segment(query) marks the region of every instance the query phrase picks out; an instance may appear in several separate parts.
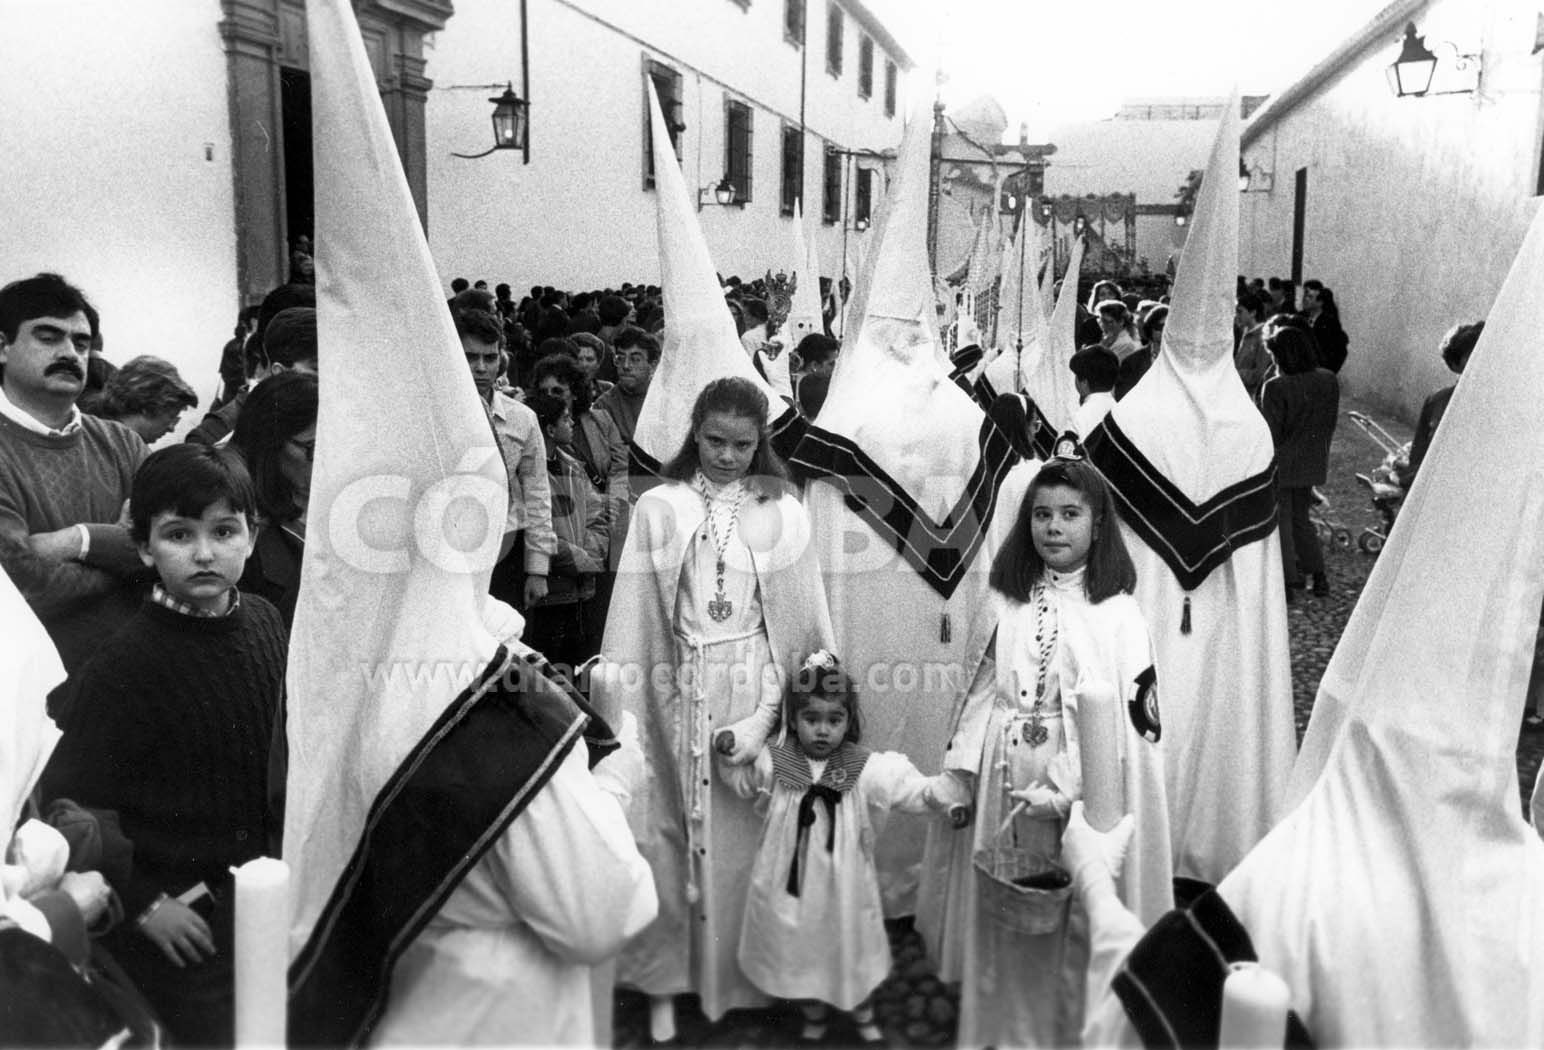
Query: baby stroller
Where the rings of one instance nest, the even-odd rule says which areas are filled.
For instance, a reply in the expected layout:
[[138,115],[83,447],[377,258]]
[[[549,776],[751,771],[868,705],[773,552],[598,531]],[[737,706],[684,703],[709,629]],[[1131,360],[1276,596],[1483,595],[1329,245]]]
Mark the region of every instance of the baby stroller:
[[1410,443],[1399,443],[1388,431],[1364,413],[1352,410],[1347,412],[1348,418],[1385,452],[1384,460],[1369,474],[1357,474],[1356,479],[1368,488],[1372,506],[1380,517],[1381,527],[1365,527],[1355,540],[1358,549],[1367,554],[1377,554],[1385,543],[1407,491],[1404,474],[1409,468]]
[[1341,550],[1349,550],[1353,543],[1353,535],[1350,528],[1331,516],[1332,506],[1328,496],[1316,486],[1311,493],[1310,521],[1321,544]]

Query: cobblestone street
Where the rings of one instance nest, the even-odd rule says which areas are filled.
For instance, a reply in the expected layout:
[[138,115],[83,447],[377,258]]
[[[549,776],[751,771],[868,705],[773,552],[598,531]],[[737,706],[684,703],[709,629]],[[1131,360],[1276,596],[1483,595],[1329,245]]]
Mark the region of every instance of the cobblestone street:
[[[1295,721],[1299,739],[1306,728],[1319,682],[1377,558],[1356,549],[1355,537],[1366,527],[1379,525],[1379,517],[1356,473],[1369,473],[1383,460],[1384,452],[1344,415],[1348,410],[1364,411],[1401,442],[1409,440],[1410,428],[1358,402],[1343,398],[1341,419],[1332,445],[1329,480],[1322,490],[1329,499],[1321,514],[1332,524],[1348,530],[1352,541],[1348,547],[1325,546],[1331,594],[1323,599],[1304,593],[1289,607]],[[932,972],[919,939],[908,923],[892,924],[890,931],[895,963],[891,976],[876,994],[875,1006],[890,1047],[936,1047],[954,1044],[957,1002]],[[718,1025],[709,1025],[691,1005],[679,1008],[681,1045],[719,1048],[795,1046],[801,1020],[793,1007],[731,1013]],[[647,1003],[641,995],[618,993],[615,1044],[620,1047],[647,1046]],[[1544,734],[1521,734],[1518,754],[1519,784],[1525,806],[1544,751]],[[858,1043],[850,1027],[833,1026],[824,1046],[852,1046]]]

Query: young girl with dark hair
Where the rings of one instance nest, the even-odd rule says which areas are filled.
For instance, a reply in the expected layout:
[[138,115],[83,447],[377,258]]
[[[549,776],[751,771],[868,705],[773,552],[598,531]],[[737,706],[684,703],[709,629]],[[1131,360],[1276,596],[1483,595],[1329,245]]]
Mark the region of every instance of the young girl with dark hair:
[[761,1005],[766,999],[738,965],[738,943],[760,822],[753,809],[710,773],[712,735],[730,727],[737,743],[730,762],[747,763],[776,725],[785,683],[806,652],[831,646],[830,618],[805,510],[786,485],[784,467],[770,447],[768,398],[748,379],[723,377],[708,384],[695,400],[688,437],[661,473],[669,480],[639,497],[621,557],[602,650],[617,685],[603,691],[636,716],[650,775],[646,804],[633,813],[638,845],[653,870],[660,897],[660,917],[627,947],[618,963],[618,979],[651,995],[653,1038],[667,1040],[674,1032],[673,995],[695,991],[709,1020],[733,1008]]
[[801,1042],[824,1037],[830,1005],[851,1013],[863,1043],[881,1040],[869,996],[888,974],[891,963],[871,845],[882,813],[944,810],[970,801],[961,780],[949,775],[925,776],[900,752],[874,752],[862,747],[857,690],[833,654],[821,649],[807,658],[794,676],[786,697],[785,739],[762,750],[752,765],[720,765],[719,776],[742,798],[757,799],[767,818],[751,874],[739,955],[742,970],[762,991],[799,1002],[804,1018]]
[[1053,870],[1070,804],[1082,796],[1080,738],[1076,717],[1080,697],[1101,688],[1125,700],[1120,739],[1125,808],[1136,815],[1137,836],[1123,881],[1127,900],[1170,894],[1168,831],[1161,762],[1154,744],[1159,734],[1151,642],[1134,597],[1135,568],[1122,540],[1113,495],[1096,469],[1080,458],[1053,458],[1036,475],[991,569],[990,582],[999,605],[997,630],[990,650],[963,703],[943,766],[974,785],[976,812],[973,834],[955,836],[942,916],[923,917],[922,927],[934,936],[941,977],[961,984],[960,1045],[1063,1046],[1078,1043],[1087,942],[1083,931],[1067,927],[1032,936],[1010,926],[979,899],[975,856],[1006,846],[1036,857]]

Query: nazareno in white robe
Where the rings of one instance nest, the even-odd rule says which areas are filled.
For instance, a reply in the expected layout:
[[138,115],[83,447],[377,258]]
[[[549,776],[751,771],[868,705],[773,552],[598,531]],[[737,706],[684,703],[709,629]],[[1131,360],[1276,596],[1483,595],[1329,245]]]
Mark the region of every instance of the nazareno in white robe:
[[501,1045],[594,1046],[590,968],[609,959],[653,917],[655,896],[648,867],[635,849],[619,799],[603,786],[606,764],[590,774],[583,745],[571,749],[554,775],[466,876],[397,963],[385,1012],[371,1039],[373,1045]]
[[607,704],[635,714],[649,774],[629,810],[638,847],[650,864],[660,900],[659,917],[627,946],[618,962],[617,981],[656,996],[697,991],[705,1014],[714,1020],[730,1009],[761,1004],[765,997],[741,974],[736,954],[749,873],[761,822],[750,805],[711,777],[712,738],[722,728],[764,739],[774,728],[788,676],[812,650],[831,647],[830,619],[803,508],[791,495],[763,500],[751,495],[742,508],[737,533],[726,550],[726,589],[736,609],[730,621],[716,625],[700,607],[713,597],[712,549],[702,498],[690,485],[674,482],[652,489],[639,499],[623,553],[609,614],[602,655],[615,668]]
[[[977,775],[977,819],[970,829],[936,842],[929,866],[946,866],[941,892],[927,900],[928,914],[919,914],[919,926],[931,932],[928,946],[944,980],[962,983],[961,1044],[1054,1045],[1075,1039],[1082,1019],[1087,948],[1083,914],[1075,905],[1068,923],[1072,942],[1062,946],[1060,933],[1028,938],[1000,929],[980,905],[973,853],[994,841],[1001,806],[983,801],[999,799],[1004,789],[997,768],[1002,725],[1018,709],[1015,684],[1036,681],[1033,606],[996,596],[999,613],[994,657],[985,661],[962,707],[943,762],[946,769]],[[1126,702],[1123,771],[1126,810],[1136,816],[1136,834],[1121,880],[1121,898],[1146,921],[1153,921],[1172,907],[1171,856],[1161,745],[1145,739],[1137,724],[1156,724],[1157,700],[1151,673],[1153,658],[1146,625],[1133,597],[1121,594],[1092,605],[1084,594],[1079,573],[1049,588],[1058,624],[1057,679],[1062,705],[1065,754],[1052,763],[1050,783],[1071,801],[1081,796],[1076,686],[1080,679],[1109,682]],[[1043,962],[1053,948],[1061,958],[1049,973]]]
[[[849,1011],[860,1005],[889,974],[891,959],[874,862],[875,838],[890,810],[921,814],[929,809],[929,786],[945,777],[925,777],[905,756],[895,752],[864,752],[849,744],[825,761],[812,760],[793,742],[779,746],[784,761],[805,767],[799,785],[788,784],[775,768],[773,748],[764,749],[753,764],[720,768],[720,776],[743,798],[759,798],[757,809],[765,812],[765,823],[752,868],[738,955],[745,973],[763,992],[786,999],[815,999]],[[834,813],[819,801],[812,803],[813,822],[800,835],[800,805],[811,782],[840,791]],[[787,883],[797,858],[799,894],[790,894]],[[849,771],[861,762],[861,770],[854,778]]]

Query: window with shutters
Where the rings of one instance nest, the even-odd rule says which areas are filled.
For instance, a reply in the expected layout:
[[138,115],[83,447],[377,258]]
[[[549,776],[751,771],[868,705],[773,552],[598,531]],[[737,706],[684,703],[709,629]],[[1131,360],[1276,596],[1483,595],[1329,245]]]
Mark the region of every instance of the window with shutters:
[[677,159],[681,158],[682,134],[686,127],[683,116],[682,92],[683,78],[674,68],[645,57],[645,71],[643,109],[643,184],[645,189],[653,189],[654,179],[652,125],[648,100],[647,86],[652,81]]
[[806,12],[806,0],[785,0],[785,41],[801,48],[805,42]]
[[839,78],[843,70],[843,43],[844,21],[842,9],[834,3],[828,4],[827,21],[826,56],[828,74]]
[[788,217],[794,214],[796,203],[803,197],[803,135],[798,126],[784,124],[782,134],[782,165],[781,214]]
[[874,58],[874,47],[873,40],[867,36],[861,36],[859,47],[859,68],[857,82],[858,96],[863,99],[868,99],[872,96],[873,88]]
[[753,114],[750,105],[726,98],[725,107],[725,138],[726,142],[725,175],[735,189],[735,204],[743,205],[751,201],[753,188],[752,165]]
[[861,222],[868,223],[872,221],[872,209],[873,169],[861,168],[856,172],[854,211],[854,223]]
[[842,217],[842,155],[835,150],[828,147],[824,152],[823,171],[823,209],[822,216],[824,224],[834,224],[840,222]]
[[886,117],[894,117],[897,109],[897,94],[898,70],[895,62],[886,59],[885,66],[884,108]]

